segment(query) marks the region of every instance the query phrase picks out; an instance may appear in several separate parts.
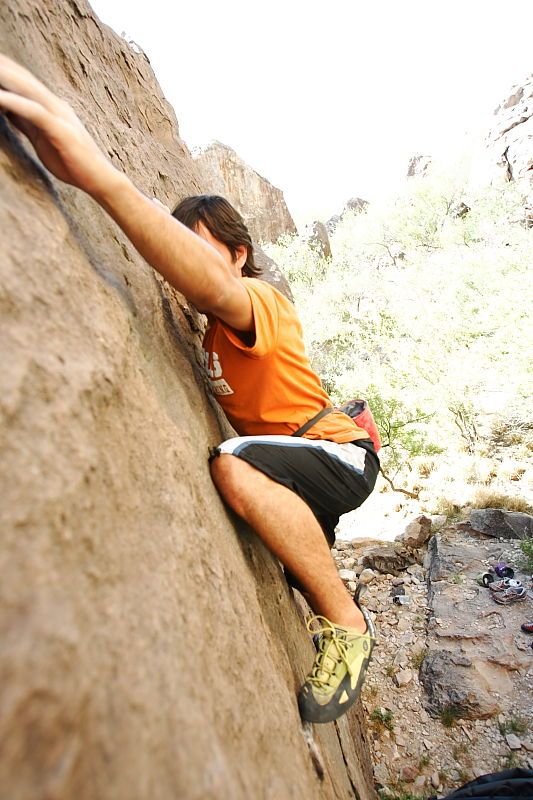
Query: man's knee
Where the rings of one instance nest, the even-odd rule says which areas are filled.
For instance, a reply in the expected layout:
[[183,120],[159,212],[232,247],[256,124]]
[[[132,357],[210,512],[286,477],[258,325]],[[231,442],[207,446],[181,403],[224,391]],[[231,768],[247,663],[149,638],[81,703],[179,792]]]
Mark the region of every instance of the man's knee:
[[229,493],[234,494],[243,484],[243,473],[248,465],[236,456],[229,454],[220,454],[213,459],[210,464],[210,469],[212,478],[217,488],[225,495]]
[[225,500],[238,514],[243,515],[242,501],[243,497],[243,487],[245,486],[246,476],[242,474],[247,464],[237,457],[230,454],[220,454],[211,461],[210,466],[211,475],[217,489]]

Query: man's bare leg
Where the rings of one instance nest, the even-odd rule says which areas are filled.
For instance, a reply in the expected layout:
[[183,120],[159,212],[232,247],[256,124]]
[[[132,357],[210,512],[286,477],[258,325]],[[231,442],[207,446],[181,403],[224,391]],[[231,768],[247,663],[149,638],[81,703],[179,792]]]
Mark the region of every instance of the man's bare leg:
[[362,633],[367,629],[363,616],[346,589],[339,576],[322,529],[311,510],[304,501],[288,488],[276,482],[246,462],[231,454],[221,454],[211,462],[211,473],[215,484],[228,505],[251,526],[272,553],[283,563],[305,588],[314,611],[339,625],[356,628]]

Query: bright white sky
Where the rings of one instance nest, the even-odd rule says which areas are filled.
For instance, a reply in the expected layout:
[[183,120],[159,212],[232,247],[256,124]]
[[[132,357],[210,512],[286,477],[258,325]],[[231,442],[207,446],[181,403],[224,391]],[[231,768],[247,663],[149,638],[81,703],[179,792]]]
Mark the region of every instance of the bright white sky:
[[449,0],[431,3],[426,0],[328,0],[264,0],[263,4],[239,0],[212,0],[177,2],[151,0],[92,0],[92,6],[103,21],[143,47],[166,96],[175,108],[182,136],[191,148],[215,138],[232,147],[254,169],[283,190],[289,209],[298,223],[310,218],[326,218],[340,211],[348,197],[359,196],[371,200],[392,189],[405,173],[409,157],[416,152],[438,155],[461,148],[468,133],[486,129],[494,109],[512,87],[533,71],[533,0]]

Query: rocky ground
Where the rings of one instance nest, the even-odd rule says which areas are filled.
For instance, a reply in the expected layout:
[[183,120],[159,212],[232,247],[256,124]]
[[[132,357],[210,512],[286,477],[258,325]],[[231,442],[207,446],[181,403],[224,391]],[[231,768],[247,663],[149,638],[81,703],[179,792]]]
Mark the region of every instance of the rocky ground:
[[[376,784],[384,797],[419,797],[442,796],[476,776],[513,766],[533,767],[533,637],[521,632],[519,623],[533,618],[533,594],[530,577],[519,570],[521,551],[517,540],[494,540],[455,525],[446,525],[425,544],[417,549],[398,550],[398,545],[338,540],[333,553],[342,577],[353,592],[358,581],[366,586],[361,601],[374,617],[378,628],[378,642],[363,691],[363,701],[370,723]],[[489,589],[476,584],[475,576],[502,559],[513,565],[529,593],[526,601],[508,607],[495,604]],[[390,561],[374,557],[388,548],[397,548]],[[405,591],[395,602],[392,594]]]

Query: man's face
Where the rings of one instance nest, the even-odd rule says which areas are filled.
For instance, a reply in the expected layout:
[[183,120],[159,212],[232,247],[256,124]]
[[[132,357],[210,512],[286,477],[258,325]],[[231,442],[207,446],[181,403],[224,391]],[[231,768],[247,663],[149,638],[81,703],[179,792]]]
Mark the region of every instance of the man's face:
[[202,221],[199,221],[196,227],[195,232],[217,250],[236,277],[242,277],[242,268],[246,262],[247,252],[245,247],[240,248],[237,256],[237,260],[233,261],[231,252],[225,244],[216,239]]

